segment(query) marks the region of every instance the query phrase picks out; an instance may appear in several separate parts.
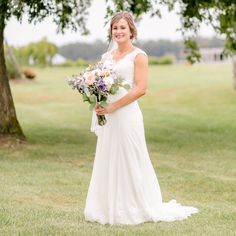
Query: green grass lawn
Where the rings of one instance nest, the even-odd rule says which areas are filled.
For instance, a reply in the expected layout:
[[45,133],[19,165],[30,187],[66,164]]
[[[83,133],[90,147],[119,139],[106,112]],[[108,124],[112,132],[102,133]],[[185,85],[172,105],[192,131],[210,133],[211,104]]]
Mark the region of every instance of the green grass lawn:
[[79,94],[68,86],[64,79],[66,75],[78,73],[78,68],[55,68],[37,69],[37,79],[32,82],[22,83],[10,82],[16,107],[18,118],[27,137],[28,142],[24,144],[5,142],[0,145],[0,235],[100,235],[146,235],[188,236],[215,235],[224,236],[236,235],[235,221],[236,217],[236,92],[232,88],[232,70],[231,65],[197,65],[193,66],[179,65],[150,67],[149,74],[149,88],[146,96],[140,99],[140,104],[144,117],[147,143],[151,159],[161,186],[164,201],[175,199],[182,204],[194,206],[199,208],[199,213],[192,216],[186,220],[171,222],[146,223],[134,226],[112,226],[86,222],[83,215],[84,206],[92,169],[96,140],[96,136],[89,131],[91,116],[87,103],[83,103]]

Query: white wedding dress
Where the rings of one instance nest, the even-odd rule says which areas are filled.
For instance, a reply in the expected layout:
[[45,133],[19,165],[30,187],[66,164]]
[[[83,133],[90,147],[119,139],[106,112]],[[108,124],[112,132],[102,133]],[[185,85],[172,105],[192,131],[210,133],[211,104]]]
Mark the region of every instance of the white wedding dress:
[[[92,174],[86,200],[84,212],[85,220],[97,223],[114,225],[115,224],[125,224],[134,225],[149,221],[168,221],[182,220],[194,213],[198,213],[198,209],[190,206],[183,206],[173,199],[168,202],[163,202],[161,192],[158,181],[147,150],[143,122],[143,117],[137,101],[135,101],[111,113],[106,115],[107,123],[103,126],[97,125],[95,112],[93,113],[92,130],[96,132],[97,136],[97,145]],[[111,60],[114,64],[114,70],[125,79],[126,83],[133,85],[134,73],[134,59],[137,54],[142,53],[147,54],[139,48],[135,48],[134,50],[115,63],[110,52],[104,53],[101,60]],[[124,89],[120,89],[118,93],[109,97],[109,102],[115,101],[123,96],[128,92]]]

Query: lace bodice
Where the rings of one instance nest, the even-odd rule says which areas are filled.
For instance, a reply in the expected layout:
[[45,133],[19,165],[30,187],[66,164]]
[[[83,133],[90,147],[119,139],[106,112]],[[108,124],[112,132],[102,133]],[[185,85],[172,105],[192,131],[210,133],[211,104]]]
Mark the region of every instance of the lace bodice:
[[144,51],[136,47],[134,47],[136,48],[129,53],[128,53],[116,62],[113,58],[112,52],[110,51],[107,52],[102,55],[102,60],[109,60],[113,63],[114,67],[115,72],[116,70],[117,75],[122,77],[125,81],[128,84],[132,87],[133,87],[134,81],[134,61],[136,56],[141,53],[147,55]]

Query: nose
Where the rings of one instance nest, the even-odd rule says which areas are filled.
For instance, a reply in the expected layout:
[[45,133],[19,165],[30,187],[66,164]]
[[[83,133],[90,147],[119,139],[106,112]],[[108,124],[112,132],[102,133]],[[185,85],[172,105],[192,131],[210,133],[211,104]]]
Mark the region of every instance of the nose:
[[114,30],[114,32],[119,34],[120,33],[122,32],[122,29],[118,28]]

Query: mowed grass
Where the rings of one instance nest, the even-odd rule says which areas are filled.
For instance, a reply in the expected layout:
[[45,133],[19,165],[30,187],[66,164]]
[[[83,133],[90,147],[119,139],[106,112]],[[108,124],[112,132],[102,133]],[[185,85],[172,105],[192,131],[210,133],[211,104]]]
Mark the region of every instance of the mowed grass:
[[82,68],[54,68],[36,69],[38,77],[34,82],[20,83],[11,82],[11,86],[19,120],[29,142],[22,144],[5,142],[0,145],[0,235],[133,235],[177,235],[195,236],[204,235],[236,235],[235,221],[236,217],[236,92],[232,88],[232,70],[231,65],[174,65],[150,67],[149,74],[149,86],[147,95],[140,99],[140,105],[144,115],[146,138],[150,156],[160,184],[164,201],[175,199],[183,205],[190,205],[199,208],[199,213],[183,221],[168,222],[146,223],[134,226],[118,226],[102,225],[85,221],[83,213],[87,192],[92,170],[96,141],[96,137],[90,130],[91,114],[86,103],[83,103],[79,94],[68,86],[64,79],[68,75],[78,73]]

